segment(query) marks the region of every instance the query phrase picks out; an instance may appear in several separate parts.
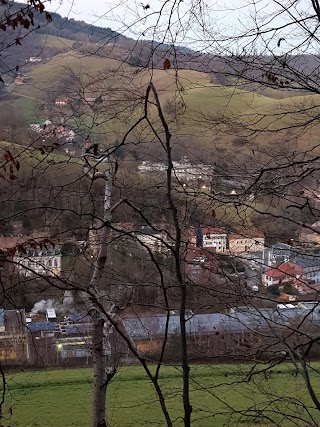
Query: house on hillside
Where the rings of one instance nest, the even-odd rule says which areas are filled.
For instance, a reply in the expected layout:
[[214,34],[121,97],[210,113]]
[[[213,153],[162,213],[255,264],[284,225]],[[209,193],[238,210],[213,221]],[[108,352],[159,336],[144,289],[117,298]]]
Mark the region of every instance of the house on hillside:
[[206,165],[202,163],[191,163],[188,157],[184,155],[180,161],[173,161],[174,175],[180,182],[188,184],[189,183],[195,182],[202,185],[203,188],[210,187],[212,179],[213,171],[213,166]]
[[229,234],[228,237],[229,250],[231,254],[239,254],[249,252],[263,252],[264,248],[264,243],[265,241],[263,232],[256,230],[249,229],[237,234]]
[[22,85],[26,83],[24,77],[20,74],[18,74],[15,79],[14,82],[15,85]]
[[296,279],[302,278],[303,270],[299,264],[291,262],[285,262],[285,263],[272,267],[264,272],[262,275],[262,284],[267,287],[274,285],[282,285],[286,283],[294,281]]
[[41,62],[42,60],[42,58],[40,57],[30,57],[29,61],[32,62]]
[[141,161],[143,162],[139,165],[138,166],[138,170],[143,173],[152,172],[165,172],[167,168],[166,164],[162,162],[155,162],[153,163],[149,161]]
[[60,106],[65,106],[69,104],[70,102],[70,98],[66,96],[61,96],[57,97],[55,101],[55,105]]

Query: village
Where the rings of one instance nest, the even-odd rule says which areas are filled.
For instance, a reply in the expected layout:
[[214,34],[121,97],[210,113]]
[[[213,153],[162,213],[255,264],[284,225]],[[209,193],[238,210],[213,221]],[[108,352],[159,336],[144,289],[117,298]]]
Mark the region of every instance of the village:
[[[183,275],[198,303],[189,302],[186,316],[188,335],[194,357],[205,347],[207,360],[228,355],[233,358],[243,350],[243,343],[249,340],[251,350],[262,342],[256,341],[256,331],[270,329],[270,320],[277,316],[277,324],[271,327],[283,327],[317,305],[316,301],[320,286],[320,222],[302,228],[288,241],[266,242],[265,233],[252,225],[243,227],[217,221],[207,224],[198,223],[182,229],[182,257]],[[92,360],[91,347],[92,319],[76,302],[73,291],[66,291],[61,295],[52,297],[49,293],[39,291],[39,299],[32,308],[21,307],[15,310],[2,308],[0,313],[1,339],[0,358],[3,364],[23,364],[38,366],[90,364]],[[0,254],[6,261],[1,268],[11,268],[10,273],[15,275],[25,288],[41,280],[59,283],[70,279],[70,254],[65,248],[71,248],[73,262],[81,258],[96,259],[99,249],[99,232],[91,230],[84,241],[73,236],[57,238],[49,229],[39,232],[35,229],[26,236],[20,224],[12,223],[13,234],[0,237]],[[165,324],[169,315],[169,342],[165,355],[168,360],[175,360],[176,340],[179,334],[179,311],[174,297],[166,309],[159,301],[159,288],[148,301],[145,309],[136,311],[131,308],[143,302],[132,299],[139,279],[126,284],[130,297],[118,318],[143,354],[153,357],[160,355]],[[139,257],[148,258],[151,254],[165,264],[170,263],[171,249],[174,244],[166,225],[161,223],[145,224],[138,222],[115,223],[112,226],[111,238],[124,252],[123,262],[133,256],[128,239],[132,240],[142,253]],[[83,140],[60,119],[58,125],[48,119],[41,123],[30,123],[30,130],[40,141],[40,149],[46,152],[48,146],[75,158],[79,158],[97,144],[92,140]],[[198,161],[192,161],[185,155],[172,162],[174,185],[181,190],[211,195],[216,191],[217,173],[215,165]],[[252,192],[241,196],[248,183],[247,178],[239,177],[224,178],[220,180],[225,198],[236,202],[240,195],[246,203],[254,202],[255,196]],[[165,177],[167,166],[165,161],[138,160],[133,163],[134,172],[145,179],[158,180]],[[202,286],[214,295],[219,286],[224,289],[220,303],[205,305],[197,293]],[[117,346],[120,358],[129,363],[132,357],[128,348],[119,342]],[[70,106],[70,98],[59,95],[54,103],[58,109]],[[91,109],[97,100],[86,98],[85,101]],[[320,318],[314,309],[312,321],[318,324]],[[318,197],[310,191],[309,197],[318,203]],[[224,334],[228,339],[221,341],[217,332]],[[119,340],[118,336],[110,334],[110,340]],[[15,84],[24,84],[20,75]]]
[[[296,241],[289,244],[279,242],[266,248],[264,234],[258,230],[239,230],[231,233],[224,229],[204,226],[191,227],[185,234],[184,274],[190,283],[205,285],[209,288],[218,280],[230,291],[234,285],[241,287],[245,296],[241,303],[234,303],[230,292],[229,301],[217,312],[212,312],[212,308],[204,310],[191,306],[186,313],[188,335],[191,342],[191,352],[195,358],[201,348],[206,347],[206,355],[208,359],[223,357],[228,353],[233,359],[243,347],[243,342],[249,340],[251,351],[255,344],[255,331],[271,328],[270,322],[277,314],[277,322],[272,327],[284,327],[287,323],[304,315],[307,309],[317,306],[316,299],[320,284],[320,253],[318,246],[317,224],[312,224],[311,229],[302,229]],[[11,365],[24,364],[35,366],[91,364],[90,346],[92,330],[91,318],[75,302],[72,291],[65,291],[62,298],[40,299],[30,311],[23,309],[0,309],[1,343],[0,355],[2,363]],[[38,281],[42,278],[59,281],[66,278],[64,248],[66,243],[74,249],[75,258],[85,251],[86,256],[96,256],[98,233],[90,233],[87,242],[72,239],[67,242],[34,234],[30,236],[0,237],[0,251],[10,261],[13,270],[26,286],[31,286],[32,281]],[[166,319],[169,314],[169,344],[166,350],[167,360],[175,360],[175,343],[179,327],[179,312],[173,305],[168,312],[155,306],[153,310],[135,313],[131,310],[124,310],[117,320],[124,323],[140,351],[153,357],[159,354]],[[131,235],[144,251],[151,250],[154,254],[163,258],[170,258],[170,240],[166,233],[156,227],[134,225],[133,223],[115,223],[113,233]],[[129,363],[132,358],[127,347],[118,343],[119,358]],[[319,310],[313,309],[313,322],[320,323]],[[267,306],[259,304],[259,296],[270,301]],[[221,342],[217,331],[222,332],[229,338]],[[112,334],[110,339],[119,340],[117,336]]]

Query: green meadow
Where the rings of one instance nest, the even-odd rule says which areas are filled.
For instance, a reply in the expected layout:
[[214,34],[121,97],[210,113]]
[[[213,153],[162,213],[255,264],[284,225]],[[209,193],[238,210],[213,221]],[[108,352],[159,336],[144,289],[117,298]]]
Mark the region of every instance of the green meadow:
[[[260,373],[248,379],[249,365],[215,365],[191,366],[191,398],[193,409],[192,418],[194,426],[212,427],[217,426],[294,426],[319,425],[320,419],[319,413],[315,410],[301,377],[294,375],[292,365],[283,364],[273,368],[267,376]],[[90,426],[91,406],[92,370],[88,368],[78,368],[10,373],[6,375],[6,386],[2,425],[7,426],[35,427],[40,426],[53,427]],[[120,427],[139,426],[166,426],[160,409],[157,397],[152,385],[141,367],[121,367],[107,390],[107,399],[108,425]],[[182,426],[181,370],[177,367],[166,367],[161,369],[160,382],[174,426]],[[320,394],[320,384],[316,374],[316,364],[310,378],[316,393]]]

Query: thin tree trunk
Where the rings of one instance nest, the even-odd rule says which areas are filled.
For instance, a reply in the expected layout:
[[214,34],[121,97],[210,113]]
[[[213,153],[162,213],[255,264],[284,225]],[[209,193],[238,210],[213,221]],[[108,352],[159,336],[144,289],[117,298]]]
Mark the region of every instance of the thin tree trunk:
[[104,321],[101,319],[95,321],[93,330],[92,343],[92,351],[94,363],[93,395],[92,418],[92,427],[106,427],[106,422],[105,418],[106,410],[106,393],[107,385],[106,362],[106,358],[104,342]]
[[158,94],[152,82],[151,81],[150,86],[154,95],[156,105],[159,117],[165,132],[165,146],[167,157],[168,166],[167,167],[167,196],[172,216],[175,229],[175,245],[174,250],[176,279],[180,287],[180,327],[181,349],[181,364],[183,372],[183,389],[184,427],[191,427],[191,419],[192,407],[190,401],[190,383],[190,368],[189,364],[188,351],[185,314],[186,310],[187,288],[183,275],[181,264],[181,229],[179,221],[177,209],[172,196],[172,179],[173,167],[171,151],[171,135],[169,127],[163,114]]
[[106,427],[106,394],[108,381],[107,380],[107,371],[106,338],[104,333],[107,320],[100,304],[99,289],[100,281],[104,271],[107,259],[108,248],[107,247],[110,230],[110,225],[112,217],[111,203],[112,183],[113,176],[111,163],[109,163],[104,176],[105,184],[105,189],[103,205],[103,217],[102,232],[100,238],[98,239],[99,251],[94,264],[94,268],[90,285],[90,297],[86,304],[89,305],[89,314],[93,322],[92,345],[92,350],[94,370],[93,393],[92,416],[92,427]]

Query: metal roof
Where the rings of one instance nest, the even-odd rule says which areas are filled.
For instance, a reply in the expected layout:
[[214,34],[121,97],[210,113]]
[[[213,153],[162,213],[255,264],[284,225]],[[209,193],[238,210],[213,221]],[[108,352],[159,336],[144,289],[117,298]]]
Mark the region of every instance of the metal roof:
[[300,265],[302,268],[319,267],[320,270],[320,256],[318,255],[311,255],[305,254],[303,255],[299,255],[295,257],[292,261]]
[[[305,318],[314,322],[320,322],[320,309],[313,310],[302,308],[277,310],[271,309],[239,309],[229,314],[225,314],[219,313],[194,315],[187,319],[186,326],[186,330],[188,334],[213,333],[217,331],[223,331],[238,332],[250,330],[255,330],[263,328],[274,328],[291,324],[293,320]],[[124,323],[130,336],[134,338],[142,338],[154,336],[163,336],[165,331],[166,319],[166,315],[124,319]],[[173,335],[179,332],[180,328],[179,321],[179,315],[170,316],[168,328],[169,335]]]
[[[298,320],[303,322],[307,320],[313,323],[320,323],[320,306],[315,303],[307,303],[300,307],[276,309],[237,308],[228,314],[218,313],[193,315],[187,316],[186,325],[187,334],[192,335],[212,333],[225,331],[234,332],[240,332],[270,328],[276,328],[284,326],[290,326],[293,322]],[[145,339],[153,337],[160,337],[164,336],[167,318],[166,315],[158,315],[154,316],[147,316],[127,318],[123,319],[125,327],[129,335],[133,338],[141,338]],[[90,329],[90,323],[79,323],[71,325],[63,325],[66,334],[83,334],[87,335]],[[56,322],[30,322],[27,326],[31,331],[54,330],[60,325]],[[168,334],[173,335],[178,334],[180,330],[180,326],[179,315],[171,315],[169,319],[168,328]]]
[[27,324],[27,328],[32,332],[39,331],[46,331],[55,330],[56,326],[56,322],[30,322]]

